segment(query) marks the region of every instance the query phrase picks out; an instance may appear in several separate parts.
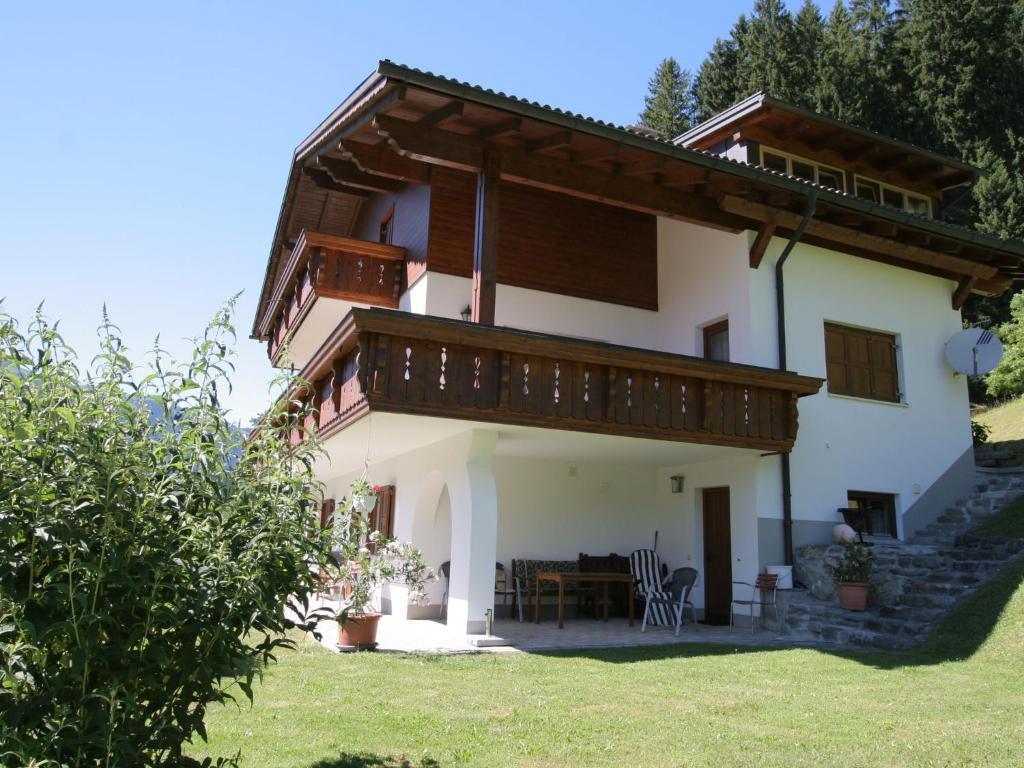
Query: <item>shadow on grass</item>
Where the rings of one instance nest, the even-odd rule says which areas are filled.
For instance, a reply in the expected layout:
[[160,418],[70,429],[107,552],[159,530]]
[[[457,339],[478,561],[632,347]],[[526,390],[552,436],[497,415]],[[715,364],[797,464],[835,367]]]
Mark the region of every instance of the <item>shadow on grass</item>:
[[[1007,565],[944,618],[920,644],[904,651],[853,650],[810,647],[810,649],[861,663],[879,669],[934,665],[952,661],[962,661],[974,656],[989,638],[1014,594],[1024,581],[1024,558],[1018,558]],[[682,658],[731,655],[755,652],[790,651],[806,646],[756,646],[703,643],[686,643],[672,645],[585,649],[531,651],[535,655],[557,657],[581,657],[609,663],[630,663]]]
[[358,753],[342,752],[335,758],[324,759],[311,764],[308,768],[440,768],[440,764],[433,759],[425,758],[420,763],[414,763],[402,758],[383,757],[375,754],[362,752]]

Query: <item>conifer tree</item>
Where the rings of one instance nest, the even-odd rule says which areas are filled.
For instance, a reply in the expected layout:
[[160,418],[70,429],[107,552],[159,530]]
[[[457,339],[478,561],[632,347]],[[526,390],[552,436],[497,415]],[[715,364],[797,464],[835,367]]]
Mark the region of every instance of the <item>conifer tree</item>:
[[741,15],[727,39],[717,39],[707,57],[701,65],[694,80],[693,91],[693,100],[696,121],[705,120],[741,99],[738,74],[739,56],[739,40],[745,36],[747,28],[746,16]]
[[743,35],[737,38],[739,49],[738,69],[739,99],[758,91],[763,91],[775,97],[790,100],[794,99],[802,89],[793,66],[797,63],[795,29],[791,15],[780,0],[755,0],[753,10]]
[[689,71],[681,69],[675,59],[670,57],[662,61],[649,81],[644,110],[639,116],[642,124],[657,131],[664,139],[669,140],[684,132],[692,125],[691,87],[691,76]]
[[794,20],[794,50],[791,98],[799,105],[814,109],[814,97],[819,75],[824,29],[824,20],[814,0],[805,0]]
[[857,123],[861,121],[863,114],[862,98],[864,86],[853,21],[842,0],[837,0],[828,18],[824,23],[817,80],[814,93],[814,109],[836,119]]

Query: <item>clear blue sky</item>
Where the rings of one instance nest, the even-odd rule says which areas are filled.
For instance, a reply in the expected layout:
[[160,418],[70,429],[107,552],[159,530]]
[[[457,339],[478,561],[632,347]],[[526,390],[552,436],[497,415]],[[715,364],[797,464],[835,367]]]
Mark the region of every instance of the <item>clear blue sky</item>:
[[324,2],[11,2],[0,3],[0,291],[10,312],[25,320],[40,301],[85,359],[96,353],[95,330],[104,301],[138,358],[159,332],[165,347],[181,355],[223,299],[242,290],[235,323],[240,333],[235,391],[228,404],[245,421],[265,407],[270,370],[263,345],[247,339],[293,147],[384,58],[615,122],[634,122],[649,78],[660,59],[672,56],[691,69],[753,0],[719,0],[715,2],[588,3]]

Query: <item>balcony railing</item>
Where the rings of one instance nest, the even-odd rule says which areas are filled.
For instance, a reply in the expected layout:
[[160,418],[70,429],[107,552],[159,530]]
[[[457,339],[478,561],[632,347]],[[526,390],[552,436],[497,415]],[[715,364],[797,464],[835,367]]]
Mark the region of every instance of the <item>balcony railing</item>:
[[302,372],[311,387],[300,396],[313,399],[315,410],[306,426],[327,438],[370,410],[779,451],[791,450],[798,428],[797,398],[818,392],[823,380],[792,373],[574,339],[390,311],[352,309]]
[[272,293],[267,327],[269,335],[268,355],[274,362],[286,338],[303,320],[317,297],[340,299],[358,303],[391,308],[398,307],[405,253],[405,248],[333,235],[302,231]]

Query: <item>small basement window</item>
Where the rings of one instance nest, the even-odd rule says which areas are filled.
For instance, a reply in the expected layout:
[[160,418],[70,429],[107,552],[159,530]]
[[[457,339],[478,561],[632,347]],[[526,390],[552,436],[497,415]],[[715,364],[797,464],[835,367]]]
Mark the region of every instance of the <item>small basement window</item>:
[[898,533],[897,529],[895,495],[889,494],[861,491],[848,491],[848,509],[856,510],[863,525],[863,532],[868,535],[888,535],[896,539]]
[[827,388],[829,393],[885,402],[897,403],[901,401],[897,361],[896,335],[881,332],[865,330],[826,322],[824,327],[827,377]]

